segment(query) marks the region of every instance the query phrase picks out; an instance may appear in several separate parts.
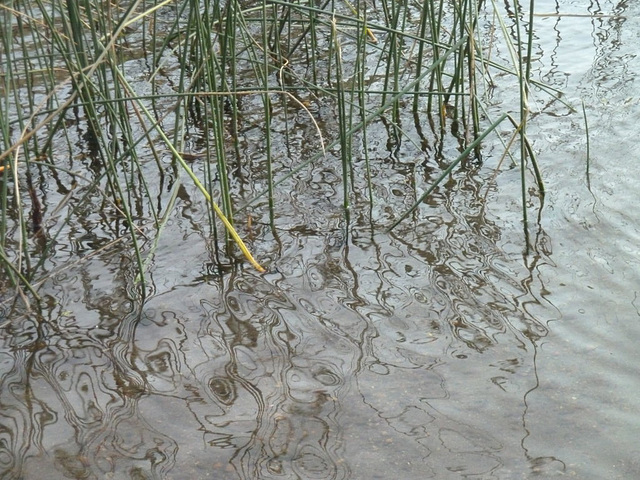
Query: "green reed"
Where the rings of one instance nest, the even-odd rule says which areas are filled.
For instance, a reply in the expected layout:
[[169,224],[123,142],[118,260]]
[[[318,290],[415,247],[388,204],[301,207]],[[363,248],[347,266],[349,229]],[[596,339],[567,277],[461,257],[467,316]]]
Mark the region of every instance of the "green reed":
[[[371,170],[368,130],[383,121],[395,143],[414,142],[406,133],[407,119],[431,125],[436,136],[444,137],[452,123],[463,147],[459,158],[450,159],[426,191],[414,193],[417,200],[409,210],[397,212],[392,228],[418,208],[424,199],[467,158],[481,159],[482,142],[508,118],[518,139],[505,144],[506,154],[520,157],[524,223],[526,232],[526,180],[530,166],[542,192],[541,175],[527,136],[528,100],[532,86],[555,97],[560,93],[531,79],[533,32],[533,0],[527,16],[514,7],[515,38],[503,20],[501,6],[469,0],[423,2],[420,6],[395,1],[327,0],[320,2],[265,0],[256,4],[231,0],[224,2],[202,0],[109,2],[52,0],[16,1],[0,6],[1,24],[0,147],[0,263],[6,275],[0,290],[16,287],[19,294],[26,288],[37,299],[37,287],[53,272],[48,261],[68,230],[90,214],[115,243],[128,245],[143,295],[146,275],[181,192],[185,187],[199,192],[208,208],[207,223],[195,226],[205,242],[213,236],[214,256],[233,257],[237,248],[257,269],[261,270],[238,233],[247,208],[266,196],[272,230],[279,211],[275,199],[282,184],[337,148],[344,212],[377,202]],[[277,139],[273,123],[276,118],[288,126],[293,120],[291,111],[300,111],[315,128],[317,152],[287,168],[275,150]],[[519,83],[519,119],[483,104],[492,72],[507,73]],[[247,127],[243,102],[261,101],[261,144],[264,160],[253,165],[243,165],[239,137]],[[488,18],[492,8],[497,31],[513,54],[511,64],[494,60],[477,25]],[[335,131],[317,122],[309,105],[317,100],[333,105],[337,126]],[[355,186],[359,181],[358,151],[363,153],[366,196]],[[132,60],[144,56],[148,68],[140,73]],[[44,185],[56,184],[56,195],[45,195]],[[290,127],[279,133],[289,145]],[[242,189],[245,181],[265,188]]]

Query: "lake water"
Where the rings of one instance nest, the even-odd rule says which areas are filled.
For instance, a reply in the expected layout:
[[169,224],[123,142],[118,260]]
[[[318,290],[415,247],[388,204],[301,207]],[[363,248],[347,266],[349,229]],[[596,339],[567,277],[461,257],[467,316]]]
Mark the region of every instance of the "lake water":
[[[62,478],[203,479],[518,479],[531,478],[640,479],[640,219],[636,140],[640,105],[638,42],[640,34],[640,6],[630,1],[545,1],[535,4],[534,78],[561,89],[576,113],[534,88],[529,133],[548,191],[542,200],[531,178],[528,199],[530,250],[526,249],[521,217],[519,168],[499,163],[503,147],[485,141],[484,163],[462,167],[413,214],[390,233],[384,232],[396,213],[413,203],[412,190],[424,191],[438,166],[424,161],[426,153],[442,148],[444,165],[455,157],[455,141],[422,137],[415,125],[405,124],[408,137],[430,144],[422,153],[410,142],[394,142],[385,125],[377,122],[369,130],[373,175],[378,178],[373,209],[353,209],[348,223],[341,208],[340,158],[332,155],[311,165],[277,192],[277,214],[271,226],[264,201],[248,208],[239,221],[254,253],[268,268],[264,275],[243,264],[223,264],[208,242],[207,214],[195,189],[183,188],[156,253],[149,278],[152,293],[143,301],[134,292],[135,267],[124,244],[112,244],[108,224],[100,215],[88,215],[84,226],[69,229],[47,268],[56,273],[41,284],[42,310],[3,320],[0,341],[0,477],[10,479]],[[302,113],[286,144],[275,145],[292,163],[315,152],[314,131]],[[497,77],[492,101],[497,112],[515,96]],[[261,154],[250,127],[239,142],[247,159]],[[314,112],[330,132],[331,112],[320,103]],[[588,118],[590,151],[588,172],[582,101]],[[353,177],[355,195],[365,197],[365,178]],[[86,257],[82,262],[65,264],[74,253]]]

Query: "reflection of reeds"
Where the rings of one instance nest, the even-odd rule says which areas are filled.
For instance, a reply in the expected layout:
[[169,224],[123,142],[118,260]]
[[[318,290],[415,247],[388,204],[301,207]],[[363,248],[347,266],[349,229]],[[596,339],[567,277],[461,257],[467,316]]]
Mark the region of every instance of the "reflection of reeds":
[[[0,259],[7,278],[0,288],[23,285],[35,292],[31,285],[39,279],[63,232],[87,212],[88,205],[112,238],[127,237],[142,282],[183,185],[200,191],[209,208],[207,232],[217,238],[216,218],[224,223],[224,248],[236,245],[255,267],[261,270],[236,231],[235,216],[258,197],[245,198],[237,187],[236,175],[248,172],[264,188],[272,221],[278,209],[274,201],[277,186],[323,155],[326,149],[340,147],[344,212],[353,205],[355,133],[365,158],[369,203],[374,203],[367,130],[382,118],[399,139],[405,135],[401,123],[402,110],[410,104],[414,118],[427,120],[443,136],[448,122],[454,122],[464,148],[412,207],[396,216],[399,223],[467,156],[480,156],[482,142],[508,115],[492,120],[483,95],[492,71],[507,72],[519,80],[520,112],[514,128],[520,137],[523,203],[527,163],[531,162],[541,188],[540,175],[526,136],[531,69],[533,1],[526,22],[516,7],[513,17],[516,35],[510,34],[497,6],[469,0],[458,2],[425,2],[416,14],[415,7],[385,0],[372,6],[363,1],[305,3],[271,0],[255,6],[236,1],[131,2],[126,8],[111,2],[39,0],[0,7],[1,22],[0,133],[0,192],[1,196]],[[290,121],[287,104],[303,109],[315,126],[322,150],[284,173],[274,150],[273,116],[276,108],[287,126]],[[263,163],[258,166],[239,165],[238,133],[243,120],[242,100],[248,98],[261,98]],[[477,27],[489,7],[508,47],[514,52],[512,66],[493,61]],[[326,134],[306,105],[320,98],[335,105],[338,137],[325,139]],[[47,204],[48,190],[56,185],[60,203]],[[144,56],[147,70],[137,72],[134,61]],[[60,221],[51,220],[53,211],[62,216]]]

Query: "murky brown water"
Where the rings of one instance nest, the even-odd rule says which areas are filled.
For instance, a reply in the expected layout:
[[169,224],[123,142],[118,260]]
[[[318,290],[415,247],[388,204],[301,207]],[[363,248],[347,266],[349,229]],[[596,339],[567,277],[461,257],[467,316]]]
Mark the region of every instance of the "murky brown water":
[[[591,166],[587,179],[582,116],[536,92],[530,131],[548,189],[544,203],[531,191],[530,251],[525,254],[519,202],[519,170],[504,165],[494,174],[502,149],[486,143],[484,164],[463,167],[415,214],[390,234],[383,233],[396,211],[411,204],[414,186],[421,192],[438,169],[423,161],[427,153],[442,149],[446,158],[455,154],[456,138],[439,138],[424,125],[403,125],[425,152],[408,142],[396,143],[381,122],[369,130],[376,187],[374,209],[355,209],[346,223],[341,208],[340,160],[330,154],[278,190],[277,214],[271,227],[265,201],[256,203],[239,219],[257,257],[269,266],[262,276],[243,264],[221,266],[213,248],[207,248],[206,214],[196,191],[185,186],[159,246],[150,278],[153,293],[143,303],[135,298],[135,268],[123,244],[95,251],[111,241],[114,222],[105,215],[88,216],[85,224],[68,227],[48,268],[57,272],[38,290],[45,299],[43,311],[2,321],[0,347],[0,478],[332,479],[533,478],[627,479],[640,477],[640,381],[636,370],[640,360],[640,215],[635,174],[636,119],[640,118],[639,61],[640,8],[623,2],[546,1],[537,1],[537,12],[578,15],[536,17],[536,69],[540,79],[562,89],[576,107],[584,99],[591,131]],[[315,149],[313,129],[304,118],[276,148],[294,165]],[[247,165],[260,156],[254,129],[246,128],[240,141]],[[365,192],[364,164],[355,162],[354,191]],[[496,103],[510,101],[511,92],[496,88]],[[72,255],[93,253],[82,262],[64,265]],[[236,186],[245,198],[252,197],[248,180]],[[625,16],[601,18],[584,16],[599,13]],[[332,113],[317,105],[318,118]]]

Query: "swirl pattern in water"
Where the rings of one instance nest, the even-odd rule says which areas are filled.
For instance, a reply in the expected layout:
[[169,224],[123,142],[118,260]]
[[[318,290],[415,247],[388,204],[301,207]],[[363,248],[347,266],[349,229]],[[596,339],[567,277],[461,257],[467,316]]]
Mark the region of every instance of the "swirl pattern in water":
[[[546,334],[546,328],[526,312],[545,305],[532,288],[536,282],[528,270],[513,272],[499,246],[499,232],[488,222],[472,215],[445,222],[429,223],[431,243],[418,242],[408,230],[397,239],[364,235],[365,230],[352,229],[353,237],[336,245],[334,230],[323,236],[292,228],[280,237],[281,259],[262,277],[247,271],[235,272],[208,283],[178,285],[134,308],[126,298],[127,276],[116,277],[111,293],[96,273],[92,284],[64,280],[64,286],[50,284],[60,301],[52,302],[47,318],[35,316],[11,322],[2,350],[2,437],[0,458],[4,478],[34,478],[51,471],[70,478],[296,478],[315,479],[376,478],[439,478],[451,471],[479,476],[508,466],[509,458],[527,459],[520,446],[528,431],[523,424],[526,392],[535,387],[534,343]],[[102,268],[97,260],[78,269],[78,279]]]

